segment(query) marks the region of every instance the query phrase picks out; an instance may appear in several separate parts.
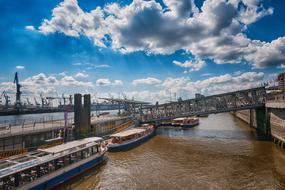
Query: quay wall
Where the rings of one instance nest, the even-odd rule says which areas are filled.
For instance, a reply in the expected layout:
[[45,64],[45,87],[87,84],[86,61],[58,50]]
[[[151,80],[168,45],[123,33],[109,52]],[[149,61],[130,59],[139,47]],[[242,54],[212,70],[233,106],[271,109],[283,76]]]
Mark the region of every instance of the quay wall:
[[[281,110],[275,110],[273,109],[270,117],[271,123],[271,131],[272,137],[274,142],[283,147],[283,143],[285,148],[285,110],[279,111]],[[241,110],[243,111],[238,111],[233,113],[233,115],[242,120],[248,124],[250,124],[250,110]],[[253,109],[253,127],[256,128],[256,121],[255,112]]]

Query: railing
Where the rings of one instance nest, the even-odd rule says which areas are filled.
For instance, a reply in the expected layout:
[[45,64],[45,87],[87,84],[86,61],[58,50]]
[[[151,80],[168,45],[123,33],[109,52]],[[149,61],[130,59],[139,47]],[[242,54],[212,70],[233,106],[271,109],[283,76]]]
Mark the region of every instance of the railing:
[[265,106],[266,95],[266,91],[264,87],[256,88],[221,94],[185,100],[180,100],[180,101],[162,104],[157,104],[153,106],[142,109],[139,116],[141,121],[145,122],[149,122],[173,119],[177,117],[183,117],[204,114],[212,114],[250,109],[258,108]]
[[268,95],[267,100],[267,101],[274,102],[285,102],[285,94],[276,94],[274,95]]
[[[42,130],[53,129],[63,128],[65,126],[65,122],[66,121],[57,119],[58,120],[46,120],[42,119],[44,120],[25,121],[25,120],[13,122],[4,122],[0,123],[0,137],[2,136],[23,134],[27,132],[34,132]],[[67,121],[67,126],[70,126],[73,122],[73,118],[69,118]]]

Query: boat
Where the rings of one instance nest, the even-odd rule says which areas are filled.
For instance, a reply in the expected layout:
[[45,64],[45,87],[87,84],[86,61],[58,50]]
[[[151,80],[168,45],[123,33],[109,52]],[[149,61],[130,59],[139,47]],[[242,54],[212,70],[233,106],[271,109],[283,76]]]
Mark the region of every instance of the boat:
[[184,118],[179,118],[173,119],[172,126],[179,127],[183,127],[188,128],[193,127],[199,124],[199,118],[197,117],[182,117]]
[[161,121],[160,126],[172,126],[172,122],[170,121],[166,121],[168,122],[162,122]]
[[210,115],[208,114],[201,114],[197,115],[197,117],[208,117]]
[[92,137],[69,142],[56,146],[44,149],[40,149],[26,154],[15,156],[5,160],[0,160],[0,190],[13,189],[32,189],[37,190],[52,189],[89,169],[102,163],[106,160],[105,153],[107,150],[106,144],[101,137]]
[[152,125],[148,124],[144,124],[142,127],[134,128],[130,129],[114,134],[109,137],[111,137],[108,142],[108,151],[112,152],[119,151],[125,151],[130,149],[144,142],[153,136],[155,132],[155,127]]

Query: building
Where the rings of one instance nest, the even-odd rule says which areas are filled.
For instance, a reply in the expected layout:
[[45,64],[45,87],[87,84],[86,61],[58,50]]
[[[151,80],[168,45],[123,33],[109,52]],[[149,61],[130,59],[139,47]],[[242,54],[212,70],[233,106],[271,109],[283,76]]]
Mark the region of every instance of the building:
[[277,79],[278,83],[278,87],[281,91],[285,93],[285,73],[282,73],[278,75]]

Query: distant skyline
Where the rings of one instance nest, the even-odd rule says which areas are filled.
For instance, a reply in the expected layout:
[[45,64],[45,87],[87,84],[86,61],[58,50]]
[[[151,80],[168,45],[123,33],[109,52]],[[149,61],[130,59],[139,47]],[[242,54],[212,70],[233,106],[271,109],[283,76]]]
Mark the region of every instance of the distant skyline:
[[192,98],[196,92],[208,95],[253,87],[275,78],[278,73],[285,72],[285,1],[271,0],[158,0],[141,1],[103,0],[29,0],[25,1],[17,0],[12,1],[2,0],[0,4],[1,11],[0,24],[1,31],[0,36],[0,94],[5,89],[12,97],[15,92],[13,81],[14,73],[18,71],[20,81],[23,88],[23,101],[26,97],[55,96],[63,94],[84,93],[91,93],[94,97],[111,96],[117,97],[125,95],[129,98],[154,102],[165,102],[175,97]]

